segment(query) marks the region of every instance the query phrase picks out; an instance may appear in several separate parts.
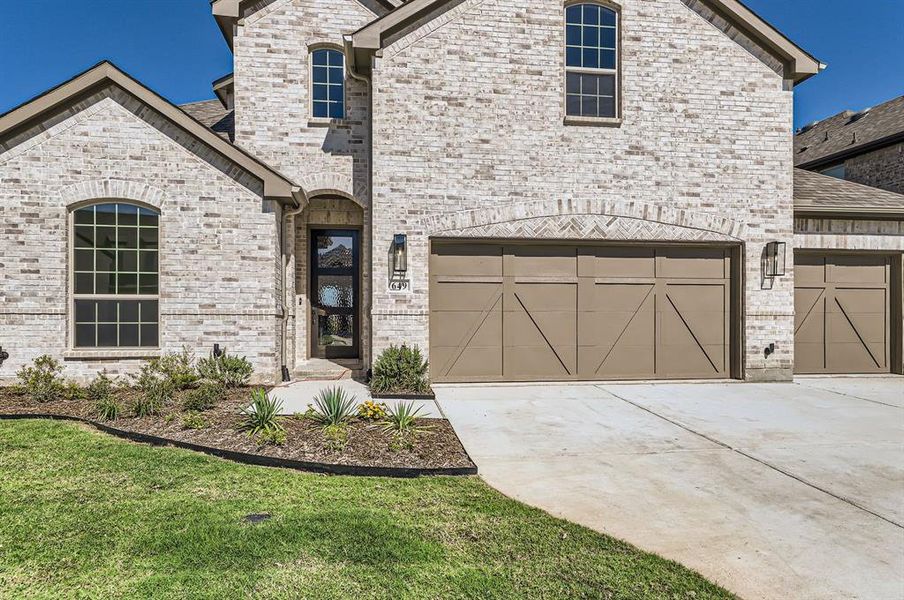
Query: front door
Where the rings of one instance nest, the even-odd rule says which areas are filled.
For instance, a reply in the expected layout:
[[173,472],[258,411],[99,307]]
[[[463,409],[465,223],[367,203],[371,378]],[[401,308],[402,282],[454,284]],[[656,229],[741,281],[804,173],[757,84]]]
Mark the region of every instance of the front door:
[[360,322],[359,308],[360,266],[360,255],[359,232],[355,230],[318,230],[311,230],[311,255],[310,259],[312,316],[312,355],[318,359],[359,358]]

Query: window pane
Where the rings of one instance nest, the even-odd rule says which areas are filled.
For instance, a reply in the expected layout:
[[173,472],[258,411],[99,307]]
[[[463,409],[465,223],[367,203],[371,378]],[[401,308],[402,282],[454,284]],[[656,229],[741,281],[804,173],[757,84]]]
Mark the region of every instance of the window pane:
[[92,273],[77,273],[74,277],[74,293],[79,294],[90,294],[94,293],[94,277]]
[[341,52],[334,50],[330,50],[328,53],[329,60],[329,64],[333,66],[344,66],[344,56]]
[[119,271],[134,272],[138,270],[138,252],[136,251],[127,250],[118,252],[118,260],[117,267]]
[[580,93],[581,89],[581,77],[576,73],[572,73],[570,72],[566,74],[566,93],[571,94],[575,94]]
[[322,316],[318,317],[318,345],[323,346],[333,346],[348,347],[354,345],[353,317],[349,315],[334,315]]
[[344,101],[343,92],[343,87],[340,85],[327,85],[328,91],[328,100],[332,102],[340,102],[340,103]]
[[141,274],[139,277],[140,284],[139,291],[140,294],[158,294],[158,276],[155,274]]
[[586,26],[586,24],[594,24],[594,25],[599,23],[599,17],[600,7],[596,5],[589,4],[585,4],[583,7],[583,22]]
[[94,226],[75,226],[75,247],[79,248],[92,248],[94,245]]
[[327,68],[323,67],[314,67],[312,75],[314,83],[322,84],[327,83],[328,77],[328,72]]
[[75,319],[77,323],[94,322],[96,319],[96,302],[89,300],[75,300]]
[[97,322],[116,323],[118,319],[117,316],[117,302],[110,300],[97,301]]
[[602,50],[600,52],[599,67],[607,69],[616,69],[616,59],[614,50]]
[[[118,230],[118,248],[138,248],[138,234],[139,230],[137,228],[127,227],[120,227]],[[149,228],[148,233],[155,231]]]
[[156,273],[158,270],[157,252],[153,251],[142,251],[140,254],[140,271],[147,273]]
[[589,116],[593,117],[598,116],[597,99],[595,96],[583,96],[582,99],[582,107],[581,114],[584,116]]
[[92,206],[74,211],[74,223],[79,224],[94,224],[94,211]]
[[582,66],[586,68],[599,68],[599,51],[595,49],[589,49],[585,48],[583,51],[583,59]]
[[158,226],[159,216],[154,212],[143,208],[139,208],[140,222],[141,227],[149,226],[153,226],[154,227]]
[[155,324],[151,325],[140,325],[140,345],[143,347],[151,347],[158,346],[158,326]]
[[139,326],[136,324],[125,324],[120,326],[119,331],[119,345],[122,347],[139,347]]
[[328,65],[327,58],[327,50],[317,50],[313,52],[313,65]]
[[616,34],[616,30],[612,28],[602,28],[600,31],[600,46],[604,48],[615,49]]
[[75,271],[94,271],[94,250],[75,250],[74,255],[75,261]]
[[344,118],[344,105],[340,102],[336,102],[329,105],[329,118],[339,119]]
[[99,294],[116,294],[116,273],[97,273],[95,276],[95,289],[94,293]]
[[600,7],[600,23],[603,25],[612,26],[616,26],[616,12],[608,8]]
[[582,62],[581,59],[582,58],[581,49],[578,47],[569,47],[566,51],[566,62],[567,66],[576,67],[580,67]]
[[598,77],[593,75],[582,75],[581,78],[582,82],[581,89],[583,95],[597,95],[597,89]]
[[119,304],[119,318],[121,323],[137,323],[139,320],[139,301],[121,301]]
[[328,96],[328,86],[318,84],[313,86],[313,99],[316,101],[320,101],[327,100]]
[[75,328],[75,347],[95,347],[96,343],[95,339],[96,329],[94,325],[82,324],[77,324]]
[[99,250],[95,252],[96,266],[95,270],[99,272],[110,272],[115,271],[115,252],[108,250]]
[[118,278],[118,294],[134,294],[138,293],[138,276],[134,274],[119,273]]
[[317,293],[319,306],[330,307],[351,308],[353,305],[353,277],[341,276],[321,276],[317,277],[318,287]]
[[118,346],[117,335],[117,324],[99,324],[97,328],[97,343],[99,347],[114,347]]
[[143,227],[137,231],[139,231],[140,244],[140,248],[145,249],[158,249],[158,228],[147,228]]
[[116,227],[106,227],[98,226],[96,229],[96,240],[95,238],[96,247],[101,248],[115,248],[116,232]]
[[595,27],[583,27],[583,45],[586,46],[599,47],[599,28]]
[[116,204],[102,204],[95,206],[96,219],[97,224],[110,225],[116,225]]
[[566,19],[567,23],[573,23],[580,24],[582,21],[581,12],[581,8],[580,4],[575,6],[572,6],[566,9]]
[[158,318],[158,301],[154,300],[149,300],[145,301],[140,301],[140,318],[141,322],[146,323],[150,322],[155,323]]
[[329,105],[325,102],[314,102],[313,107],[313,116],[316,118],[327,118],[329,115]]
[[138,219],[138,211],[137,207],[132,205],[120,204],[118,207],[118,225],[137,225]]
[[568,25],[566,29],[566,44],[570,46],[576,46],[581,44],[581,27],[576,25]]
[[599,95],[604,96],[614,96],[615,92],[615,75],[602,75],[598,77],[599,83]]
[[576,95],[568,95],[566,98],[566,114],[572,116],[581,116],[581,107],[580,96]]
[[615,99],[611,97],[607,98],[602,96],[599,100],[599,117],[610,117],[614,118],[616,116],[615,109]]

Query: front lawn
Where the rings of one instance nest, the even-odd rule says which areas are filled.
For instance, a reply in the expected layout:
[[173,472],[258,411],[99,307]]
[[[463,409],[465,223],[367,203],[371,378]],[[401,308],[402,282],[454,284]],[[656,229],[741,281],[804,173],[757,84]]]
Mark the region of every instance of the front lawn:
[[[298,598],[696,598],[723,598],[731,596],[687,569],[505,498],[476,478],[390,479],[331,477],[240,465],[187,451],[131,444],[72,423],[29,420],[0,422],[0,597]],[[256,525],[242,521],[251,513],[270,513],[272,518]]]

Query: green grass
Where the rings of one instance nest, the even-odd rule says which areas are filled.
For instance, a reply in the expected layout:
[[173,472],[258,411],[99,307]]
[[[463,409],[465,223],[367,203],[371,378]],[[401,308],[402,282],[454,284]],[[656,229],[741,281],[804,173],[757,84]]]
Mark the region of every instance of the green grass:
[[[316,476],[289,471],[240,465],[186,451],[131,444],[71,423],[40,421],[0,421],[0,597],[298,598],[722,598],[730,595],[687,569],[505,498],[474,477],[401,480]],[[244,515],[269,511],[274,518],[257,526],[242,522]]]

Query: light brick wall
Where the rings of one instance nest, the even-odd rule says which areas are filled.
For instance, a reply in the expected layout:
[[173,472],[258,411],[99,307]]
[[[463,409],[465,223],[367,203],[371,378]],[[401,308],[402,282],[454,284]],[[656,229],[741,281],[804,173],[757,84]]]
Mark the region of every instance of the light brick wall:
[[[745,364],[747,379],[789,379],[793,360],[793,273],[764,286],[759,268],[764,244],[775,239],[792,244],[792,94],[783,90],[782,77],[678,0],[625,0],[622,4],[622,78],[623,122],[620,127],[563,126],[564,34],[562,1],[467,0],[449,13],[387,48],[373,70],[373,149],[374,352],[401,340],[428,348],[428,260],[430,225],[439,216],[458,213],[477,222],[521,218],[512,205],[547,205],[538,215],[588,214],[584,208],[630,218],[640,210],[649,221],[678,226],[688,213],[699,220],[723,218],[737,225],[734,237],[744,244]],[[412,293],[391,294],[385,279],[387,252],[393,233],[409,234]],[[605,231],[579,234],[586,239],[607,239]],[[767,359],[762,349],[776,342],[778,351]],[[563,214],[559,205],[579,207]],[[468,235],[466,229],[442,235]],[[719,227],[703,228],[721,234]]]
[[[274,0],[249,5],[234,40],[234,64],[236,143],[298,182],[310,193],[350,198],[363,208],[362,261],[363,268],[362,345],[365,363],[369,361],[369,258],[370,240],[369,205],[369,92],[367,83],[350,78],[346,81],[346,119],[322,123],[311,119],[309,46],[324,43],[342,46],[344,34],[350,34],[375,19],[376,15],[356,0]],[[296,282],[303,282],[306,272],[307,251],[299,246],[307,239],[293,239],[296,234],[305,235],[307,216],[295,218],[296,225],[287,227],[288,243],[296,248],[292,269],[298,274],[289,278],[290,334],[293,338],[290,342],[298,363],[308,356],[306,287],[294,289]],[[323,222],[319,225],[343,225],[341,217],[336,223]]]
[[845,161],[845,179],[862,184],[880,188],[904,195],[904,143],[899,143],[854,157]]
[[177,351],[185,344],[200,354],[208,353],[215,342],[253,361],[258,381],[273,381],[278,374],[280,343],[278,208],[263,202],[261,182],[172,125],[169,121],[118,88],[109,87],[0,146],[0,231],[4,232],[0,263],[0,342],[12,355],[0,368],[0,381],[8,382],[21,366],[44,352],[65,360],[65,375],[85,379],[104,367],[112,373],[132,373],[141,361],[114,353],[98,353],[99,358],[73,358],[69,336],[68,268],[68,220],[71,203],[96,199],[136,200],[158,208],[161,213],[160,306],[162,351]]
[[904,251],[904,221],[900,220],[839,219],[823,218],[795,218],[794,224],[795,232],[795,249],[853,250],[864,251]]

